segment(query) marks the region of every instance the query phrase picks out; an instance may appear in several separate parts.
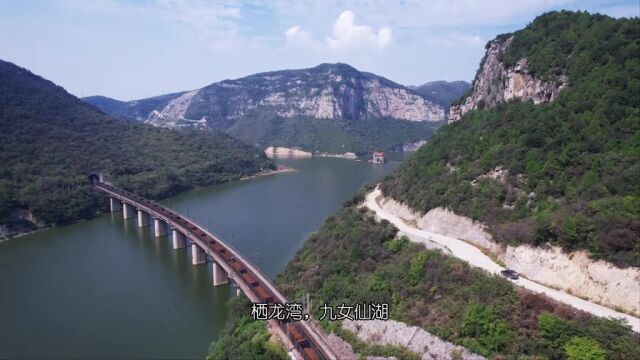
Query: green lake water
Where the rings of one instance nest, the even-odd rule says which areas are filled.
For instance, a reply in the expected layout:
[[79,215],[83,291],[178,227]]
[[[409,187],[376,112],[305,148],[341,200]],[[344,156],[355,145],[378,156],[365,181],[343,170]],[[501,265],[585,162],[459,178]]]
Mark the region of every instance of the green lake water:
[[[211,341],[216,339],[225,325],[227,315],[224,305],[233,292],[229,286],[212,287],[209,265],[191,266],[189,250],[171,250],[170,238],[153,238],[151,228],[138,228],[135,219],[123,220],[121,213],[103,215],[93,220],[59,228],[45,230],[0,244],[0,358],[68,358],[75,359],[98,358],[169,358],[204,358]],[[326,217],[332,214],[363,185],[391,172],[399,163],[394,161],[381,165],[342,159],[314,158],[301,160],[278,160],[280,164],[295,168],[297,172],[268,176],[190,191],[163,201],[168,206],[181,212],[210,229],[246,255],[273,279],[280,272],[310,234],[318,229]]]

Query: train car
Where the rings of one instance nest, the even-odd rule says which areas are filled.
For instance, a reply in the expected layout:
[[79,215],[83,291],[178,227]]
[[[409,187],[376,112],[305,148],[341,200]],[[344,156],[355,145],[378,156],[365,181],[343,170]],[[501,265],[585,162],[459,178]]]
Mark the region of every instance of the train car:
[[220,249],[218,252],[222,257],[225,261],[230,262],[236,258],[231,253],[224,248],[220,247]]
[[215,243],[213,246],[214,251],[219,252],[224,248],[218,243]]
[[254,289],[254,291],[258,297],[262,302],[268,303],[272,303],[274,299],[273,300],[273,296],[268,293],[261,285],[257,285]]
[[231,268],[237,272],[240,273],[246,272],[242,263],[238,261],[231,261],[230,264]]
[[303,349],[303,357],[308,360],[320,360],[324,358],[313,348],[311,347],[306,347],[304,348]]
[[230,262],[235,258],[232,253],[231,253],[227,251],[225,254],[222,254],[223,259],[228,262]]
[[308,340],[298,328],[295,324],[291,323],[287,324],[287,329],[289,333],[295,344],[305,344],[309,341]]
[[258,280],[255,276],[250,273],[245,271],[240,271],[241,275],[240,276],[243,281],[248,285],[251,287],[253,287],[259,285],[259,281]]

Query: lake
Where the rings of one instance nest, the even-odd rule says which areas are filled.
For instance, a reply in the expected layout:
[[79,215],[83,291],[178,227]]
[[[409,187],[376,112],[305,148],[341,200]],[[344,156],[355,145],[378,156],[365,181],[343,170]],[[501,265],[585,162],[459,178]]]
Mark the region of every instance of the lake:
[[[151,228],[138,228],[135,219],[123,220],[121,213],[103,215],[90,221],[43,231],[0,243],[0,358],[205,358],[210,343],[218,337],[228,317],[224,305],[233,292],[231,286],[212,287],[211,265],[191,266],[189,249],[172,250],[169,237],[155,238]],[[336,158],[312,158],[300,160],[282,159],[277,163],[294,168],[296,172],[267,176],[190,191],[161,202],[186,215],[210,229],[242,252],[269,276],[275,278],[312,232],[318,229],[326,217],[332,214],[363,185],[391,172],[400,162],[394,161],[381,165]]]

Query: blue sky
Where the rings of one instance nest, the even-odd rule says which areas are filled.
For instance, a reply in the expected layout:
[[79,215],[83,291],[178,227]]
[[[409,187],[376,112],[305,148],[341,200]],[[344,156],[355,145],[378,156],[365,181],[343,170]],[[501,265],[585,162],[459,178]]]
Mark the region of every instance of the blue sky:
[[361,70],[373,72],[405,85],[415,85],[436,80],[472,80],[484,50],[484,44],[498,34],[520,29],[542,12],[560,9],[585,10],[621,17],[639,16],[639,1],[511,0],[440,0],[416,1],[355,0],[351,1],[318,0],[230,1],[180,0],[44,0],[24,1],[0,0],[0,58],[17,64],[55,82],[77,96],[102,95],[129,100],[196,88],[218,81],[270,70],[311,67],[324,62],[345,62]]

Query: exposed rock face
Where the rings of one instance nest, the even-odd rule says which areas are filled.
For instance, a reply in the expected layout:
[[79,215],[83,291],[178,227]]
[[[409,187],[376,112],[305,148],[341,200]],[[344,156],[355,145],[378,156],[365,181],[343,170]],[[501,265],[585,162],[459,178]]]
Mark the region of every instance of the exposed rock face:
[[391,198],[382,198],[378,202],[383,208],[403,219],[416,224],[419,228],[464,240],[478,246],[489,250],[493,252],[498,252],[500,248],[498,244],[494,242],[491,236],[486,230],[485,226],[466,217],[459,216],[448,210],[443,208],[436,208],[431,210],[426,214],[422,215],[416,212],[407,206]]
[[85,100],[119,117],[143,121],[160,126],[170,127],[185,121],[199,121],[204,118],[214,127],[224,130],[233,125],[235,120],[257,112],[275,114],[282,117],[309,117],[325,119],[344,119],[348,120],[386,118],[415,121],[441,121],[445,119],[445,109],[414,90],[373,74],[359,71],[346,64],[322,64],[316,67],[307,69],[277,71],[257,74],[234,80],[226,80],[192,91],[127,102],[123,102],[101,97],[90,97]]
[[303,158],[312,157],[312,153],[298,149],[295,149],[283,147],[269,147],[265,149],[265,153],[268,157],[273,158]]
[[637,316],[640,315],[640,269],[636,268],[621,269],[605,261],[595,261],[589,258],[588,253],[583,250],[568,254],[563,252],[561,248],[555,246],[547,248],[534,248],[526,246],[508,246],[500,256],[506,266],[526,275],[531,280],[542,283],[549,283],[561,289],[612,307],[619,307]]
[[405,347],[421,356],[421,359],[465,359],[474,360],[485,359],[481,356],[473,353],[463,347],[447,342],[424,330],[415,326],[408,326],[407,324],[393,320],[369,320],[363,321],[343,320],[342,327],[354,333],[362,341],[374,344],[383,345],[395,345]]
[[352,346],[334,333],[330,333],[325,339],[326,339],[327,344],[332,350],[338,359],[345,360],[357,360],[358,358],[354,352]]
[[423,95],[417,91],[371,73],[361,72],[347,64],[322,64],[313,68],[267,72],[232,80],[226,80],[192,91],[164,95],[133,101],[120,101],[98,96],[83,99],[108,113],[125,120],[145,122],[157,126],[172,128],[216,129],[261,148],[278,145],[303,148],[315,152],[335,153],[337,148],[345,152],[363,153],[379,150],[397,150],[405,143],[429,138],[437,128],[446,122],[445,108],[430,100],[434,96]]
[[211,121],[225,124],[257,110],[270,112],[282,117],[293,117],[302,116],[327,119],[391,118],[414,121],[440,121],[444,119],[444,108],[429,101],[410,89],[373,74],[361,72],[345,64],[323,64],[314,68],[299,70],[289,70],[258,74],[235,80],[228,80],[205,87],[198,94],[188,112],[190,118],[199,118],[205,115]]
[[204,117],[198,120],[190,119],[185,118],[185,114],[190,105],[193,98],[198,92],[200,90],[194,90],[185,93],[169,101],[167,105],[160,110],[153,110],[144,122],[157,126],[174,128],[175,127],[206,127],[206,118]]
[[520,59],[514,66],[506,67],[500,59],[502,53],[511,45],[512,37],[505,40],[497,39],[490,42],[480,70],[474,79],[472,94],[461,104],[451,106],[449,113],[449,123],[459,120],[468,111],[480,108],[490,108],[500,103],[515,99],[519,99],[523,101],[532,101],[536,104],[546,103],[555,100],[566,85],[568,80],[565,76],[561,76],[557,82],[542,81],[531,74],[528,69],[527,59]]
[[411,143],[403,144],[402,149],[403,152],[413,152],[418,150],[422,145],[426,144],[427,141],[425,140],[421,140],[416,142]]
[[[488,250],[504,263],[505,267],[516,270],[526,278],[551,287],[557,288],[612,308],[620,308],[624,311],[636,315],[640,315],[640,269],[632,267],[621,269],[603,260],[596,261],[589,258],[587,252],[564,253],[561,248],[553,246],[542,248],[533,248],[525,245],[515,246],[505,246],[494,241],[484,225],[442,208],[433,209],[425,214],[420,214],[404,204],[389,198],[379,199],[379,204],[387,211],[422,229],[464,240],[481,248]],[[490,173],[500,177],[500,168]]]

